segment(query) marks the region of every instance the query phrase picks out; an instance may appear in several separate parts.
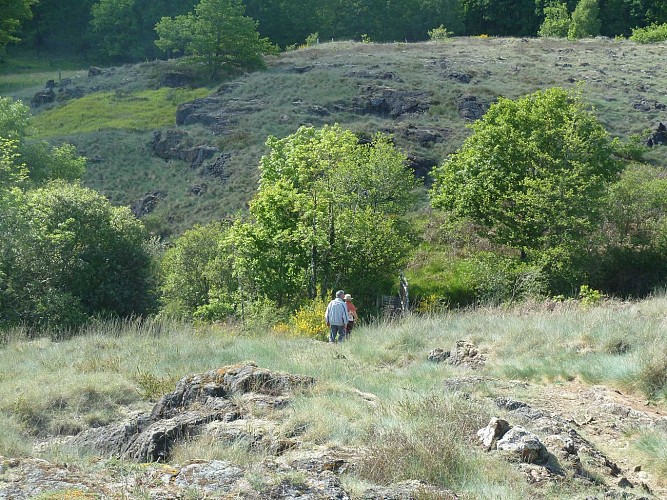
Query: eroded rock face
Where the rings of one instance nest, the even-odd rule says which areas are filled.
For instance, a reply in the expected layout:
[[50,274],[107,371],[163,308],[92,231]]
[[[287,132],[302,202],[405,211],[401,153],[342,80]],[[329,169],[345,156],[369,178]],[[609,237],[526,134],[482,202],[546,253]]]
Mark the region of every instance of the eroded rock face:
[[447,362],[454,365],[462,365],[474,368],[480,367],[485,364],[486,360],[481,350],[473,343],[466,340],[458,340],[451,352]]
[[507,451],[518,456],[522,462],[529,463],[537,463],[545,461],[547,457],[547,451],[545,447],[537,436],[529,431],[520,427],[513,427],[505,432],[503,436],[496,441],[496,448],[501,451]]
[[135,216],[139,218],[149,214],[154,210],[159,203],[160,200],[166,197],[166,193],[164,191],[156,190],[145,195],[130,206],[130,209]]
[[488,104],[484,102],[476,96],[464,95],[459,98],[458,105],[459,115],[467,121],[474,121],[480,119],[485,114],[488,109]]
[[36,93],[31,100],[31,105],[34,107],[38,107],[50,103],[54,102],[56,97],[56,93],[54,92],[53,88],[48,88]]
[[149,415],[139,415],[125,422],[85,431],[77,436],[74,441],[77,445],[106,455],[141,462],[168,461],[174,442],[190,438],[203,432],[211,422],[232,422],[245,417],[244,410],[231,399],[246,396],[258,397],[262,404],[281,409],[287,404],[287,394],[298,388],[310,386],[315,382],[311,377],[272,372],[249,363],[230,366],[204,373],[184,377],[177,384],[175,391],[164,395],[154,407]]
[[161,78],[159,84],[160,87],[164,87],[175,88],[191,86],[193,82],[193,78],[191,76],[181,72],[171,71],[164,74]]
[[657,145],[667,145],[667,126],[661,122],[659,124],[647,140],[646,144],[649,148]]
[[175,129],[170,129],[163,132],[159,131],[155,132],[152,140],[150,144],[154,155],[166,160],[177,159],[188,162],[194,168],[201,166],[205,161],[214,157],[220,151],[217,147],[205,145],[200,145],[191,147],[187,145],[188,135],[186,131]]
[[[134,498],[137,488],[149,498],[234,498],[251,500],[270,499],[348,500],[352,498],[340,481],[339,474],[354,471],[361,459],[360,450],[301,442],[304,429],[281,430],[281,410],[287,407],[293,391],[315,384],[312,377],[270,371],[247,362],[184,377],[177,384],[175,390],[163,396],[149,414],[138,414],[121,423],[83,432],[70,443],[95,451],[104,457],[146,462],[140,467],[124,468],[121,475],[113,466],[81,468],[34,459],[0,459],[0,499],[29,499],[46,492],[72,496],[103,498]],[[261,451],[255,464],[243,465],[226,460],[194,460],[181,464],[167,464],[173,443],[201,433],[214,442],[242,443]],[[388,487],[370,487],[358,493],[355,498],[378,499],[458,498],[454,493],[420,481],[405,481]]]
[[510,430],[511,426],[506,420],[497,417],[493,417],[485,428],[479,430],[477,434],[486,450],[495,449],[498,441]]
[[397,90],[389,87],[374,85],[370,85],[365,88],[361,96],[354,98],[353,103],[355,112],[362,114],[371,114],[394,119],[405,114],[426,112],[430,107],[430,100],[429,96],[426,92]]

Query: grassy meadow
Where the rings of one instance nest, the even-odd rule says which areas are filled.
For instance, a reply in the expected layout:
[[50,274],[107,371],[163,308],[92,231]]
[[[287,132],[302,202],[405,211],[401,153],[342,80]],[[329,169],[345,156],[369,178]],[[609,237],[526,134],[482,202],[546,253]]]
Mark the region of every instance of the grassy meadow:
[[[483,452],[477,444],[476,431],[485,426],[491,416],[503,415],[488,398],[502,395],[529,402],[545,385],[564,386],[571,383],[608,386],[650,401],[658,409],[664,409],[667,392],[667,368],[665,346],[667,295],[632,303],[608,302],[585,307],[576,302],[523,305],[512,308],[481,308],[438,315],[410,316],[392,320],[384,318],[357,328],[349,342],[335,345],[273,332],[264,326],[222,325],[197,326],[160,319],[98,322],[69,338],[28,338],[22,329],[6,332],[0,354],[0,456],[34,456],[92,467],[98,460],[68,446],[53,437],[73,435],[88,427],[108,424],[133,411],[146,411],[183,376],[249,360],[265,368],[316,377],[316,386],[295,396],[280,432],[298,428],[306,429],[299,440],[316,445],[343,446],[366,450],[366,458],[355,472],[344,474],[343,481],[352,492],[370,483],[385,484],[406,479],[421,479],[476,498],[526,498],[531,495],[526,481],[507,463]],[[196,459],[225,459],[248,465],[261,458],[263,450],[250,450],[241,443],[226,444],[202,438],[176,446],[173,463]],[[449,348],[460,338],[477,344],[488,360],[485,366],[476,371],[427,361],[428,351],[437,347]],[[636,445],[629,452],[650,466],[645,469],[666,481],[667,459],[665,435],[636,428]],[[475,387],[473,399],[444,389],[445,379],[472,376],[504,381],[521,381],[529,384],[512,384],[509,395],[499,384],[481,382]],[[546,487],[545,495],[578,499],[582,485],[564,483]]]

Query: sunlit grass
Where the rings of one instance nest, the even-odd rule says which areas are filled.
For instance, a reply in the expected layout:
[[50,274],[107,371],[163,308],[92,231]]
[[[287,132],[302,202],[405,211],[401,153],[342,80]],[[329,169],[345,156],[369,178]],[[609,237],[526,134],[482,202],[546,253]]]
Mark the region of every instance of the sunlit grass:
[[35,116],[34,125],[42,137],[59,136],[78,133],[86,133],[110,129],[132,130],[137,131],[150,130],[175,125],[175,115],[178,104],[210,94],[211,90],[206,88],[192,89],[177,89],[163,88],[156,90],[147,90],[134,93],[116,92],[91,94]]
[[[96,322],[68,340],[30,339],[24,331],[10,332],[0,350],[0,454],[19,456],[31,455],[32,439],[76,434],[79,430],[120,420],[129,409],[148,412],[160,394],[171,391],[180,377],[250,360],[267,369],[315,377],[316,385],[293,394],[287,413],[273,410],[258,417],[274,420],[275,436],[296,436],[305,445],[364,450],[362,465],[346,482],[359,490],[363,484],[386,484],[408,478],[418,479],[477,498],[524,498],[530,494],[522,477],[511,466],[476,448],[476,433],[497,410],[485,397],[498,395],[493,383],[472,387],[478,398],[443,390],[443,380],[469,375],[467,369],[426,360],[429,351],[438,346],[449,350],[459,338],[469,340],[479,347],[488,361],[474,375],[495,380],[521,379],[533,382],[533,390],[543,381],[601,384],[652,397],[656,405],[664,405],[667,367],[661,360],[667,298],[662,296],[635,303],[609,303],[587,308],[569,302],[549,311],[537,304],[503,308],[488,308],[379,321],[358,327],[349,341],[338,346],[299,337],[276,335],[257,325],[246,331],[239,325],[196,326],[164,319]],[[242,439],[229,443],[204,437],[176,445],[173,460],[218,459],[249,466],[267,457],[268,449],[251,447]],[[648,434],[637,451],[655,462],[657,471],[664,469],[664,442]],[[41,457],[77,461],[77,451],[56,444],[41,451]],[[555,485],[547,487],[556,498],[576,498],[576,491]]]
[[0,73],[0,94],[7,94],[28,87],[40,87],[45,85],[47,81],[51,80],[58,81],[65,78],[73,78],[87,74],[86,72],[74,70],[57,71],[51,70],[45,70],[47,71],[25,72]]

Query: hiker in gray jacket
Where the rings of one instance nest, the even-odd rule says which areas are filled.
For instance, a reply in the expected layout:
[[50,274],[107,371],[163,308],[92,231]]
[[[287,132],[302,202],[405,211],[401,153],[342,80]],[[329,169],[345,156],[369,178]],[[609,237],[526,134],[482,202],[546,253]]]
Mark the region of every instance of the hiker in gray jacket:
[[330,327],[329,340],[330,343],[341,342],[345,339],[347,323],[350,321],[348,314],[347,307],[343,299],[345,295],[343,290],[336,291],[336,298],[330,301],[326,309],[325,316],[325,323]]

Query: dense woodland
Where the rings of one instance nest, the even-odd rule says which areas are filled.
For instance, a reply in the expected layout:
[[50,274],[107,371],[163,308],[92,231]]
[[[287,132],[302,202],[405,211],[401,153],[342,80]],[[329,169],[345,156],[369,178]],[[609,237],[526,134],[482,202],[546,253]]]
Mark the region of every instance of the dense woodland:
[[[323,40],[356,39],[363,37],[379,42],[405,41],[414,42],[428,39],[428,31],[441,25],[453,34],[461,36],[486,34],[492,36],[536,36],[545,18],[545,7],[563,6],[572,14],[580,2],[569,0],[565,2],[548,2],[544,0],[382,0],[351,1],[329,0],[244,0],[245,15],[256,21],[259,34],[282,48],[301,43],[314,32]],[[24,46],[39,52],[60,51],[118,62],[138,61],[160,57],[164,54],[154,44],[156,38],[155,25],[164,17],[176,17],[192,12],[197,0],[176,1],[172,0],[78,0],[65,3],[55,0],[19,0],[0,3],[0,9],[10,14],[0,22],[0,31],[18,38]],[[667,5],[661,0],[601,0],[593,7],[599,10],[599,36],[629,36],[634,28],[667,22]],[[239,0],[226,2],[231,5],[242,5]],[[0,34],[0,45],[4,36]]]
[[[452,250],[449,280],[439,288],[413,296],[414,306],[424,311],[479,303],[574,297],[597,300],[605,293],[628,297],[645,296],[667,280],[667,219],[664,214],[667,186],[661,166],[644,161],[645,148],[637,137],[613,140],[576,90],[552,88],[514,100],[500,97],[472,127],[472,135],[432,173],[433,184],[427,192],[406,165],[406,156],[383,134],[362,138],[337,125],[305,126],[286,137],[267,137],[268,152],[259,163],[259,187],[246,213],[215,223],[193,228],[164,246],[125,207],[114,207],[102,195],[80,185],[85,162],[71,145],[54,146],[31,137],[30,108],[9,98],[0,98],[0,231],[0,326],[67,328],[83,324],[91,317],[158,313],[207,321],[267,314],[290,322],[310,335],[319,335],[323,308],[333,289],[351,286],[364,310],[373,312],[378,297],[391,291],[397,277],[420,247],[426,260],[443,248]],[[114,0],[74,4],[18,2],[1,26],[4,43],[17,42],[36,51],[57,50],[109,60],[140,60],[158,55],[186,56],[183,60],[204,63],[213,82],[222,66],[262,68],[264,54],[319,36],[384,41],[448,38],[453,33],[527,36],[536,34],[574,38],[635,34],[645,25],[656,32],[667,19],[667,9],[662,2],[601,2],[582,0],[575,5],[487,2],[351,3],[316,2],[310,10],[302,4],[203,0],[199,3]],[[415,204],[417,197],[433,211],[419,213]],[[423,227],[439,227],[427,237]]]

